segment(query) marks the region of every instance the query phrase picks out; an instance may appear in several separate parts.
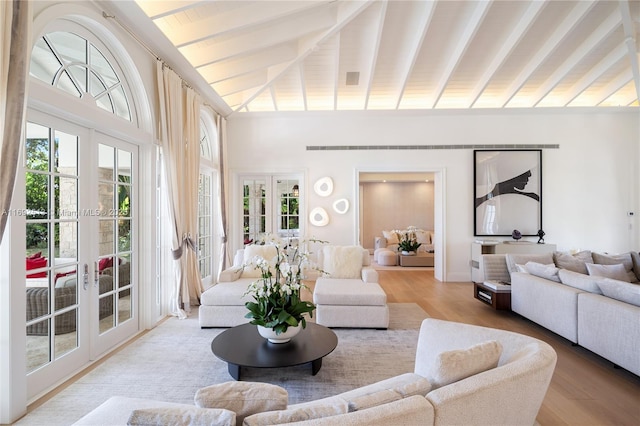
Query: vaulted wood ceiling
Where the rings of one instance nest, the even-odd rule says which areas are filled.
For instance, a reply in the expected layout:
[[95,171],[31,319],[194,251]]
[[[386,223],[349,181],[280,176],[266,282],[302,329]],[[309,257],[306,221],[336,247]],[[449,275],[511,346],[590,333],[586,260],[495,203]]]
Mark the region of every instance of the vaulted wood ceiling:
[[228,113],[247,111],[370,110],[472,108],[638,106],[640,87],[639,55],[640,21],[640,2],[599,0],[561,1],[550,0],[426,1],[335,0],[331,1],[175,1],[137,0],[137,4],[223,101]]

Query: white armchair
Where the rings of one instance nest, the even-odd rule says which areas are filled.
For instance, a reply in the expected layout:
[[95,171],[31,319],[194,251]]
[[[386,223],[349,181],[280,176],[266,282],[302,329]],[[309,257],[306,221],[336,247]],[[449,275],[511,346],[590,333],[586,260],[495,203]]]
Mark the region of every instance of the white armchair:
[[383,329],[388,328],[389,318],[386,294],[378,283],[378,273],[370,265],[370,257],[368,251],[360,246],[325,246],[318,254],[318,265],[328,275],[317,278],[315,285],[313,299],[317,307],[316,314],[316,323],[330,327],[376,328]]

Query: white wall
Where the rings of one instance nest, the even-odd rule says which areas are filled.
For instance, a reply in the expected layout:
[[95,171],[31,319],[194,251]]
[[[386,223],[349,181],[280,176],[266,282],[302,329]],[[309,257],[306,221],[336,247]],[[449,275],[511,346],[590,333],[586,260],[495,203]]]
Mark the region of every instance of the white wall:
[[[444,191],[446,270],[446,281],[470,281],[470,244],[473,240],[473,148],[416,150],[307,150],[306,146],[425,145],[513,144],[559,144],[559,149],[543,149],[543,226],[547,242],[556,244],[560,250],[581,249],[616,252],[638,249],[638,227],[640,116],[636,109],[612,109],[608,112],[589,110],[527,110],[499,110],[404,112],[236,113],[230,117],[228,127],[229,150],[228,159],[230,171],[288,169],[293,166],[305,169],[308,180],[305,184],[307,210],[320,205],[330,211],[333,200],[344,197],[353,204],[358,202],[357,171],[443,170],[446,177]],[[308,226],[308,234],[339,244],[357,243],[357,211],[353,208],[345,215],[331,214],[331,224],[322,228]],[[334,179],[334,193],[331,197],[321,198],[312,192],[312,184],[324,175]],[[238,188],[230,188],[233,197],[239,194]],[[637,213],[631,218],[627,216],[628,210]],[[231,235],[231,243],[240,237]]]

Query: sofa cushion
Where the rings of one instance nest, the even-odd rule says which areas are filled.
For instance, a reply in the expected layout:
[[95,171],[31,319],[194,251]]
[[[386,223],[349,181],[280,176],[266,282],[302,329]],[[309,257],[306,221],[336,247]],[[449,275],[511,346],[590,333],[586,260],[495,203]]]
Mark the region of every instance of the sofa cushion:
[[269,426],[279,424],[298,422],[315,419],[323,418],[346,413],[348,412],[348,407],[346,402],[339,403],[337,399],[332,399],[331,402],[327,402],[314,404],[307,404],[301,407],[291,408],[285,410],[273,411],[259,413],[246,417],[243,424],[246,426]]
[[529,261],[543,264],[547,265],[553,263],[553,257],[551,253],[541,254],[506,254],[506,259],[507,267],[510,273],[518,272],[517,271],[516,263],[517,264],[525,265]]
[[640,282],[640,253],[634,252],[630,252],[631,258],[632,256],[633,270],[637,278]]
[[427,378],[429,379],[434,389],[444,386],[496,367],[502,353],[502,347],[501,343],[495,340],[492,340],[474,345],[466,349],[448,351],[440,353],[436,358],[431,367],[431,371]]
[[588,274],[586,263],[594,263],[591,251],[585,250],[586,251],[581,251],[574,254],[566,253],[557,251],[553,253],[553,259],[556,266],[561,269],[564,269],[584,274]]
[[277,256],[277,250],[275,245],[257,245],[254,244],[244,247],[243,262],[245,266],[242,275],[245,278],[260,278],[262,275],[261,269],[255,266],[255,258],[258,257],[262,258],[269,262]]
[[361,277],[361,273],[363,262],[363,248],[359,246],[335,246],[329,245],[323,247],[323,265],[322,269],[333,278],[355,279]]
[[556,282],[560,282],[560,278],[558,277],[558,273],[559,269],[552,263],[547,265],[529,261],[524,266],[527,272],[533,275],[550,280]]
[[589,275],[601,277],[608,278],[629,282],[628,276],[625,269],[624,265],[620,264],[607,265],[595,264],[586,264]]
[[640,307],[640,285],[615,280],[607,278],[597,282],[604,295],[611,298]]
[[202,293],[201,298],[201,305],[221,306],[232,306],[243,305],[247,302],[254,301],[253,296],[247,293],[247,289],[254,279],[252,278],[240,278],[239,280],[230,282],[220,282],[212,286]]
[[396,232],[383,230],[382,232],[384,237],[387,241],[387,245],[395,244],[399,244],[398,234],[394,233]]
[[199,389],[196,393],[194,399],[196,406],[204,408],[221,408],[236,412],[237,425],[241,425],[245,417],[261,412],[286,409],[288,402],[288,392],[283,388],[279,386],[267,383],[251,382],[234,382],[230,381]]
[[628,253],[613,255],[597,253],[592,254],[595,265],[596,264],[608,265],[619,264],[623,264],[628,278],[623,281],[634,282],[638,282],[638,279],[635,274],[633,270],[633,262],[632,257],[630,253]]
[[403,398],[400,394],[389,389],[384,389],[356,397],[348,401],[348,411],[351,412],[365,409],[395,401]]
[[603,294],[597,282],[600,278],[587,275],[567,269],[560,269],[558,275],[562,284],[578,289],[592,293],[599,294]]
[[172,425],[197,425],[236,426],[236,418],[235,413],[227,410],[219,409],[210,409],[195,407],[162,407],[158,408],[136,409],[132,411],[126,425],[139,425],[150,426],[155,425],[159,426]]

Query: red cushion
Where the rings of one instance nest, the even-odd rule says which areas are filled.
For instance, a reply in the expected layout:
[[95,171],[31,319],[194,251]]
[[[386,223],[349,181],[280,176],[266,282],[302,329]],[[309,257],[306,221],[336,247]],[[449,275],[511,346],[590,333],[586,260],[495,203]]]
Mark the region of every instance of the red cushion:
[[[26,270],[30,270],[43,268],[47,266],[47,259],[43,257],[37,257],[39,258],[32,259],[26,258]],[[32,274],[28,274],[26,278],[46,278],[48,274],[44,271],[38,273]]]
[[42,256],[42,251],[35,253],[27,257],[27,259],[32,259],[41,258]]
[[106,258],[100,259],[99,264],[99,271],[103,271],[106,268],[113,267],[113,257],[108,257],[110,258]]
[[55,280],[56,283],[58,279],[64,277],[71,275],[75,275],[76,274],[76,270],[74,270],[69,272],[63,273],[56,273]]

